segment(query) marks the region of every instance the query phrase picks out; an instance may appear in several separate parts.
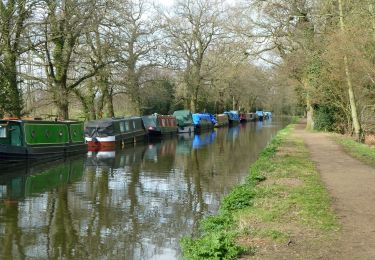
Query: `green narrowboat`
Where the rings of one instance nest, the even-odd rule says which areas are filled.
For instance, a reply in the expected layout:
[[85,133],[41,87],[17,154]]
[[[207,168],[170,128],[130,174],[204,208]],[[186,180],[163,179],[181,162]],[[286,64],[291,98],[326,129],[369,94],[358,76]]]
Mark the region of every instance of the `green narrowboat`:
[[73,121],[55,121],[33,120],[11,119],[0,119],[0,159],[7,160],[39,159],[50,158],[58,158],[67,155],[85,152],[87,152],[87,146],[84,139],[84,127],[83,122]]
[[190,133],[194,132],[194,127],[192,119],[192,114],[190,110],[178,110],[173,113],[174,114],[172,115],[176,117],[178,129],[178,133]]

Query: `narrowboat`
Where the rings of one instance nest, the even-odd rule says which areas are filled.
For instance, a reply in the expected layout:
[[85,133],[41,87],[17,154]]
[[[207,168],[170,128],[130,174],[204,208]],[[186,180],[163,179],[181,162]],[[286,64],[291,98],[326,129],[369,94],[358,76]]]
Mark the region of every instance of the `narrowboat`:
[[270,112],[264,112],[265,118],[268,119],[272,118],[272,113]]
[[216,117],[216,122],[214,126],[216,127],[220,127],[224,126],[229,125],[229,120],[227,115],[225,114],[217,114]]
[[127,144],[134,143],[138,141],[144,140],[146,133],[142,123],[142,118],[133,116],[134,117],[117,117],[98,120],[94,120],[86,122],[85,131],[85,139],[88,145],[90,151],[109,150],[113,150],[117,147],[122,147]]
[[142,116],[142,119],[144,126],[148,132],[149,135],[154,136],[158,136],[170,134],[176,134],[177,132],[177,124],[176,117],[171,115],[161,115],[154,113],[156,114],[146,116]]
[[256,111],[256,113],[258,120],[262,121],[264,119],[264,115],[263,111]]
[[250,122],[252,118],[251,115],[251,113],[246,113],[242,112],[241,114],[240,112],[240,122],[243,123]]
[[8,161],[17,161],[27,159],[37,159],[54,158],[77,153],[87,152],[87,146],[84,139],[84,127],[83,122],[73,121],[50,121],[38,120],[10,119],[0,119],[0,159]]
[[235,125],[239,123],[240,123],[240,117],[237,111],[228,111],[224,112],[228,117],[229,121],[229,125]]
[[190,110],[178,110],[173,113],[174,114],[172,115],[176,117],[178,129],[178,133],[190,133],[194,132],[194,127],[192,119],[192,114]]
[[195,132],[200,132],[213,129],[215,124],[217,123],[213,115],[208,113],[196,113],[192,115]]
[[250,119],[250,121],[256,121],[257,118],[255,113],[247,113],[247,114]]

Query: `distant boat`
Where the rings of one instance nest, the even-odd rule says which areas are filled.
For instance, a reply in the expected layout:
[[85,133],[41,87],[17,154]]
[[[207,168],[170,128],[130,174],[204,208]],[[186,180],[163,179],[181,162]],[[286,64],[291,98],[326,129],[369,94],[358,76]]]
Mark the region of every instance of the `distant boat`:
[[229,122],[230,125],[234,125],[240,123],[240,117],[238,111],[227,111],[223,113],[226,114],[228,116]]
[[178,110],[173,113],[174,114],[172,115],[176,117],[178,129],[178,133],[190,133],[194,132],[194,127],[192,118],[192,114],[190,110]]
[[216,116],[216,120],[217,122],[215,123],[215,127],[220,127],[224,126],[229,125],[229,120],[227,115],[225,114],[217,114]]
[[194,127],[196,132],[200,132],[208,130],[213,129],[215,124],[216,124],[216,121],[213,115],[208,113],[196,113],[192,115]]
[[142,116],[143,123],[146,130],[148,131],[149,135],[153,135],[153,136],[157,135],[176,134],[177,132],[177,124],[176,117],[171,115],[164,115],[155,114],[147,116]]
[[0,159],[16,161],[27,159],[59,158],[66,155],[87,152],[87,146],[84,139],[84,127],[83,122],[73,121],[55,121],[33,120],[11,119],[0,119]]
[[255,113],[247,113],[247,114],[250,119],[250,121],[256,121],[257,117]]
[[272,113],[270,112],[264,112],[265,118],[268,119],[272,118]]
[[90,151],[107,150],[114,150],[116,146],[120,146],[142,140],[145,138],[146,132],[143,126],[141,117],[116,117],[114,118],[109,118],[105,119],[88,121],[85,128],[85,138],[88,145]]
[[256,111],[256,113],[258,120],[262,121],[264,118],[264,112],[262,111]]
[[242,123],[249,122],[253,120],[253,117],[255,120],[255,115],[254,117],[253,113],[246,113],[242,112],[241,114],[240,112],[240,122]]

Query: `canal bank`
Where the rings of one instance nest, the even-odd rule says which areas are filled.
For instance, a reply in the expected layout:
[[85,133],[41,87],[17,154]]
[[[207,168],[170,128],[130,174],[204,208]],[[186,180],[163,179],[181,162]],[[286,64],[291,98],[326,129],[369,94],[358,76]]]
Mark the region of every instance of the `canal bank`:
[[243,258],[278,258],[287,257],[296,258],[300,257],[307,258],[316,257],[324,254],[334,242],[337,237],[340,226],[331,208],[331,201],[318,172],[310,157],[309,151],[306,147],[302,137],[295,135],[294,125],[289,125],[288,127],[280,131],[267,147],[260,155],[257,161],[251,166],[249,175],[244,183],[234,188],[223,200],[218,214],[207,218],[201,222],[202,233],[200,237],[195,239],[186,238],[181,241],[185,259],[230,259],[241,254]]

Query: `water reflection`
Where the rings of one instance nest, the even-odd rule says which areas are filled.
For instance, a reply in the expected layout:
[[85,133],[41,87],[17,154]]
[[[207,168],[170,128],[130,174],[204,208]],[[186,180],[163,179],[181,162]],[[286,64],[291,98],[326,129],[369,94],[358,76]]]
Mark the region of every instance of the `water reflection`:
[[223,128],[197,136],[189,135],[163,140],[157,140],[145,145],[138,145],[133,148],[111,152],[88,153],[86,158],[76,158],[47,166],[26,168],[18,172],[0,176],[0,258],[53,258],[158,259],[177,259],[180,254],[178,242],[183,235],[196,234],[198,225],[203,216],[217,211],[221,197],[228,192],[233,185],[243,180],[248,172],[248,167],[271,137],[285,123],[265,121],[261,124],[251,123],[230,128]]

